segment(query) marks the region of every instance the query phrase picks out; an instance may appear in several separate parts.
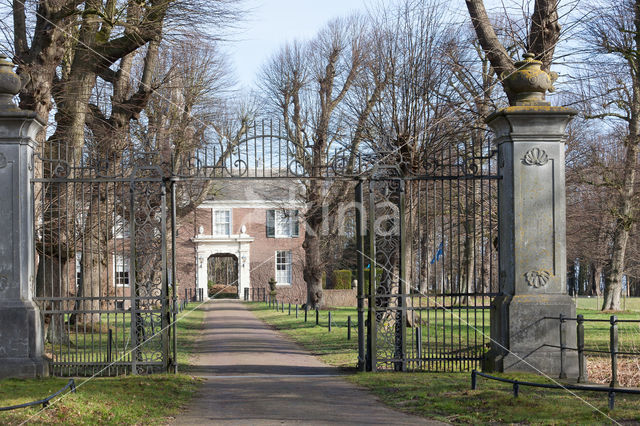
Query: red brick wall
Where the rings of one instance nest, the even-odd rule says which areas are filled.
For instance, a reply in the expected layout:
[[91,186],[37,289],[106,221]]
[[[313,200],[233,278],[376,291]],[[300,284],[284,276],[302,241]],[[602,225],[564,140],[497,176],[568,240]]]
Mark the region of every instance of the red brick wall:
[[[250,280],[252,289],[263,288],[268,292],[268,282],[271,277],[275,277],[275,251],[280,250],[292,250],[292,286],[277,286],[278,299],[283,300],[287,303],[304,303],[306,299],[306,286],[303,278],[304,252],[302,245],[304,238],[304,227],[300,226],[300,236],[295,238],[266,238],[266,208],[232,208],[232,234],[239,234],[243,224],[246,228],[246,233],[255,239],[250,246]],[[185,288],[195,288],[195,245],[191,240],[198,232],[199,225],[204,227],[204,234],[208,235],[212,234],[212,210],[208,208],[201,208],[181,221],[179,228],[177,240],[177,276],[180,296],[183,297]]]
[[177,259],[176,266],[176,277],[178,285],[178,294],[180,298],[184,298],[185,289],[190,289],[194,293],[196,286],[195,277],[196,273],[195,244],[191,241],[198,233],[199,226],[204,226],[204,234],[211,234],[212,221],[210,209],[197,209],[182,219],[178,225],[176,243],[176,255]]

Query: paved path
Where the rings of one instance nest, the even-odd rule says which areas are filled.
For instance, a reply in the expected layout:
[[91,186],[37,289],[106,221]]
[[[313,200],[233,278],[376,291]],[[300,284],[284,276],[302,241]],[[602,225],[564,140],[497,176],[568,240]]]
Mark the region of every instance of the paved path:
[[189,372],[206,379],[197,396],[185,412],[177,417],[174,424],[220,424],[253,425],[300,424],[311,425],[344,424],[396,424],[401,425],[427,424],[424,419],[403,414],[385,407],[371,394],[342,379],[338,370],[324,364],[304,350],[258,320],[241,302],[220,300],[206,304],[207,310],[195,368]]

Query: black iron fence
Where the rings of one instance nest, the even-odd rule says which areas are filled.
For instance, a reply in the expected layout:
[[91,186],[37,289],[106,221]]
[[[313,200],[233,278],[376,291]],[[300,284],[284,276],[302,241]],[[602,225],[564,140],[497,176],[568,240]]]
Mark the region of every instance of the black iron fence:
[[72,393],[76,393],[76,388],[74,379],[70,379],[64,387],[58,391],[50,395],[45,398],[39,400],[21,404],[10,406],[4,407],[0,407],[0,411],[8,411],[18,409],[25,408],[38,405],[42,405],[43,408],[46,408],[51,400],[65,391],[69,389]]
[[[619,356],[633,356],[640,357],[640,352],[636,351],[621,351],[619,339],[619,324],[638,324],[640,327],[640,319],[636,320],[628,320],[620,319],[615,315],[611,315],[609,319],[587,319],[582,315],[572,318],[561,315],[558,317],[544,317],[546,319],[559,321],[559,331],[560,340],[559,345],[546,344],[546,346],[560,349],[561,355],[561,367],[560,378],[566,377],[565,368],[566,351],[576,351],[578,354],[578,365],[579,373],[578,382],[583,383],[587,381],[587,374],[585,362],[586,354],[595,354],[606,355],[610,357],[611,378],[610,385],[612,388],[618,386],[618,360]],[[586,347],[585,342],[585,329],[584,324],[588,322],[597,323],[609,323],[609,344],[607,350],[598,349]],[[570,346],[565,340],[566,334],[564,324],[575,321],[577,330],[576,347]]]
[[471,390],[477,390],[477,377],[483,377],[491,380],[513,384],[513,396],[518,398],[520,386],[525,386],[552,389],[558,389],[584,391],[601,392],[607,392],[609,399],[609,409],[612,410],[615,408],[615,397],[616,393],[631,394],[640,394],[640,390],[636,389],[617,388],[613,387],[594,386],[563,384],[545,384],[498,377],[483,373],[473,370],[471,374]]
[[245,290],[245,301],[252,301],[257,302],[255,301],[265,302],[269,296],[266,288],[249,288]]
[[[309,320],[309,312],[310,310],[306,304],[301,306],[297,304],[287,303],[280,301],[275,297],[266,296],[262,302],[269,308],[282,313],[287,312],[288,316],[294,315],[297,320],[300,316],[301,311],[303,315],[302,319],[306,324]],[[336,328],[340,328],[342,326],[337,322],[336,322],[331,311],[326,311],[326,323],[321,317],[321,311],[316,308],[313,314],[316,327],[317,326],[326,326],[327,332],[330,333]],[[353,320],[351,316],[347,316],[346,325],[346,340],[352,340],[352,331],[355,330],[357,335],[362,335],[364,329],[363,325]]]

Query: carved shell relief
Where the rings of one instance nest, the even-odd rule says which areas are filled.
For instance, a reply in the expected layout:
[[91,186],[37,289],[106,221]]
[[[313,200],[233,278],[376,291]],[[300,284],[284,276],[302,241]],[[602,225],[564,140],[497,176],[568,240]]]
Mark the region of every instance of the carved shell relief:
[[522,160],[525,165],[534,165],[541,166],[546,164],[549,160],[547,153],[541,149],[536,147],[529,150],[524,156],[523,160]]
[[532,287],[537,288],[544,287],[548,282],[551,275],[548,271],[544,270],[540,270],[536,271],[530,271],[524,274],[526,280],[528,285]]

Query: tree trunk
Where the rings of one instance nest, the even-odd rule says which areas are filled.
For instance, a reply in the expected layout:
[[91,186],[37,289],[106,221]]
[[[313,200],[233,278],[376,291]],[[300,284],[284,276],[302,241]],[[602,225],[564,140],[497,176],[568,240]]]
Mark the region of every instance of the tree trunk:
[[305,262],[303,270],[303,276],[307,286],[307,306],[311,309],[319,308],[321,306],[323,297],[322,282],[322,277],[325,263],[323,259],[321,247],[321,235],[323,223],[320,190],[318,183],[315,181],[310,184],[309,197],[307,201],[310,207],[306,216],[306,221],[305,238],[303,244],[303,248],[305,252]]
[[[620,304],[622,287],[622,278],[624,270],[625,257],[630,231],[634,220],[632,210],[636,172],[638,164],[638,145],[633,135],[634,140],[628,142],[624,168],[624,181],[620,196],[618,215],[612,243],[613,247],[610,266],[605,277],[605,285],[604,298],[602,310],[607,310],[616,311],[622,309]],[[635,135],[636,132],[631,131],[630,134]]]
[[575,275],[576,269],[576,261],[574,260],[569,267],[567,281],[567,285],[569,290],[569,294],[572,295],[572,291],[576,286],[576,279]]
[[588,294],[592,296],[596,295],[599,296],[601,295],[601,291],[600,287],[602,272],[602,265],[594,263],[591,266],[591,277],[589,286],[589,290]]
[[[68,265],[67,259],[63,259],[56,255],[52,256],[40,253],[36,274],[35,287],[35,293],[37,297],[52,298],[60,297],[67,294],[63,290],[62,286],[64,273],[67,269]],[[66,309],[65,302],[38,302],[39,307],[43,312],[42,316],[44,328],[42,333],[51,344],[66,344],[69,340],[64,324],[64,319],[58,314],[47,314],[45,311],[59,309]]]
[[[82,284],[78,293],[83,297],[90,297],[92,300],[83,300],[80,304],[80,312],[75,319],[80,323],[99,324],[100,314],[96,312],[101,309],[99,297],[104,295],[101,286],[106,287],[107,256],[106,243],[102,233],[107,225],[104,219],[107,214],[106,208],[100,200],[99,194],[95,194],[92,198],[86,216],[83,236],[84,242],[82,249]],[[91,188],[94,192],[99,191],[98,183]]]

